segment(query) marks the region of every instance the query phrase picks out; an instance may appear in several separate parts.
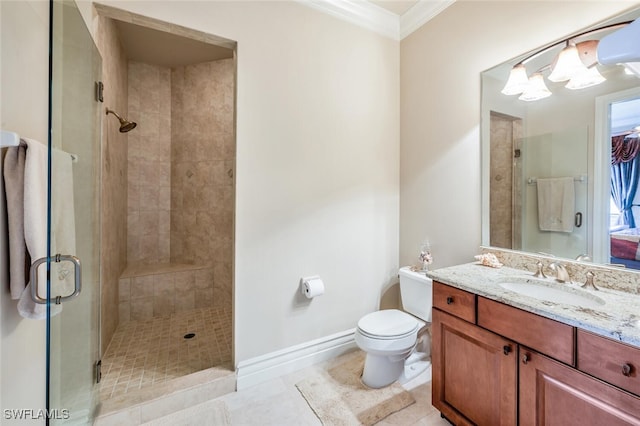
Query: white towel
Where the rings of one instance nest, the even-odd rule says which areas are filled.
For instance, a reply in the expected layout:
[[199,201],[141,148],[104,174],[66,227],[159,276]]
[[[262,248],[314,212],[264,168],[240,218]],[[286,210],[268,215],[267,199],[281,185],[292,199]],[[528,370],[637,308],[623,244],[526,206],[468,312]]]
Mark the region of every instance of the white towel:
[[[52,217],[51,254],[76,255],[75,214],[72,159],[70,154],[54,148],[53,153],[52,196]],[[65,296],[73,293],[75,280],[74,271],[74,265],[68,261],[51,264],[52,272],[52,294]]]
[[[47,147],[39,142],[31,139],[21,140],[27,145],[25,165],[24,188],[24,220],[25,240],[32,262],[47,255]],[[71,155],[54,149],[53,155],[51,228],[51,254],[75,254],[75,228]],[[51,297],[72,293],[74,276],[72,264],[66,262],[58,264],[51,262]],[[24,318],[41,319],[46,318],[46,305],[36,304],[31,298],[31,281],[19,299],[18,310]],[[38,293],[42,298],[46,297],[46,262],[38,268]],[[55,315],[61,311],[62,305],[51,304],[51,315]]]
[[25,241],[24,222],[24,174],[26,151],[26,146],[12,146],[7,149],[4,161],[3,173],[4,179],[4,193],[7,209],[7,228],[9,240],[7,258],[9,262],[9,275],[10,281],[9,286],[11,298],[15,300],[19,299],[28,282],[28,272],[30,261]]
[[570,177],[537,179],[538,209],[538,215],[539,229],[543,231],[573,232],[575,211],[575,200],[574,179]]

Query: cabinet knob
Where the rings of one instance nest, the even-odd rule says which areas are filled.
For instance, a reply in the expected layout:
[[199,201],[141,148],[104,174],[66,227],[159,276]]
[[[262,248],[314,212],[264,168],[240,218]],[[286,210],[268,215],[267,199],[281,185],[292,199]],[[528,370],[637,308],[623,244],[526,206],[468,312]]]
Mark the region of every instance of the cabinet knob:
[[527,364],[530,359],[530,358],[529,354],[523,354],[521,358],[523,364]]
[[510,353],[512,349],[510,345],[507,345],[503,346],[503,351],[504,355],[508,355]]
[[623,375],[628,377],[630,376],[633,369],[633,367],[631,364],[627,363],[625,363],[622,367],[622,373]]
[[453,303],[454,299],[452,296],[448,296],[446,300],[446,303],[449,305]]

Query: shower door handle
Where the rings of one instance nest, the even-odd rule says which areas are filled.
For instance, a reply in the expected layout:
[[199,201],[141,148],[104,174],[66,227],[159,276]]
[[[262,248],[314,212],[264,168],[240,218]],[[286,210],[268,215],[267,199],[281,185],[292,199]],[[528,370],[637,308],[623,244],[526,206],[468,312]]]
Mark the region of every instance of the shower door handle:
[[[50,258],[51,262],[59,263],[64,261],[68,261],[74,263],[74,289],[71,294],[64,296],[56,296],[55,300],[55,304],[60,304],[64,301],[74,298],[80,294],[82,285],[81,280],[82,280],[80,259],[72,255],[68,255],[56,254],[54,257]],[[47,304],[46,294],[43,299],[38,293],[38,275],[37,271],[39,266],[43,263],[47,262],[48,258],[44,257],[33,262],[30,268],[31,297],[34,302],[40,304]]]

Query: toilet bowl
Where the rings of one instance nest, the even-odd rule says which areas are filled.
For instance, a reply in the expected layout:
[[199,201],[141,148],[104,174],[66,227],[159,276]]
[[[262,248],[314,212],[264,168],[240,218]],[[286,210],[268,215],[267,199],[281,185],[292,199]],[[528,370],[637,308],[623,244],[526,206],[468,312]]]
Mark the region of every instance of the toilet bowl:
[[[366,314],[358,322],[354,338],[358,347],[366,353],[362,382],[372,388],[381,388],[400,380],[404,382],[409,381],[430,367],[430,343],[428,328],[431,318],[432,282],[426,275],[411,271],[409,268],[401,268],[399,275],[403,308],[410,313],[394,309],[383,310]],[[419,341],[422,347],[417,350]]]

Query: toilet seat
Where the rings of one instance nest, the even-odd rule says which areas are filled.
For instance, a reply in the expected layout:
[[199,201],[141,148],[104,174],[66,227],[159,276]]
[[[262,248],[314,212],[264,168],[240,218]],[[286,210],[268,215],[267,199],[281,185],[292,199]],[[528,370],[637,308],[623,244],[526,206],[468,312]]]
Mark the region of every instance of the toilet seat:
[[420,322],[414,317],[401,311],[394,309],[378,311],[366,315],[359,320],[357,326],[359,333],[372,339],[385,340],[396,340],[404,338],[416,333],[420,326]]

